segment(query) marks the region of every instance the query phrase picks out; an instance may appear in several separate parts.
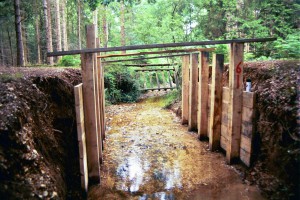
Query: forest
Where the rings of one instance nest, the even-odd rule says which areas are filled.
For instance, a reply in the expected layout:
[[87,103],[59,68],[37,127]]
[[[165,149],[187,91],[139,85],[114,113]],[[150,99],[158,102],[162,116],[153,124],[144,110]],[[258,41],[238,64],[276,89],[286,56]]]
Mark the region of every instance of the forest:
[[[1,26],[0,35],[0,66],[34,66],[43,64],[58,65],[79,65],[79,58],[74,57],[58,58],[46,58],[46,52],[72,50],[85,48],[85,25],[95,23],[102,47],[107,47],[159,43],[188,42],[195,41],[246,38],[276,37],[278,41],[268,44],[251,44],[246,47],[246,60],[263,60],[291,58],[299,58],[300,52],[298,47],[300,35],[299,30],[300,23],[299,19],[300,9],[299,0],[45,0],[41,1],[37,0],[0,0],[0,22]],[[226,45],[219,45],[216,51],[227,52]]]

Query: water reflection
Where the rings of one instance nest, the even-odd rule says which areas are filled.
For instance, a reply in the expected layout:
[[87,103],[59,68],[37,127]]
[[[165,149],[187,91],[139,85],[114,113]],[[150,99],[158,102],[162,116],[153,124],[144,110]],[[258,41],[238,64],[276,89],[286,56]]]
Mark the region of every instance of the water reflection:
[[143,196],[139,197],[139,200],[153,200],[151,199],[156,200],[174,200],[175,198],[174,194],[172,193],[160,192],[158,192],[156,193],[148,195],[150,194],[144,194]]

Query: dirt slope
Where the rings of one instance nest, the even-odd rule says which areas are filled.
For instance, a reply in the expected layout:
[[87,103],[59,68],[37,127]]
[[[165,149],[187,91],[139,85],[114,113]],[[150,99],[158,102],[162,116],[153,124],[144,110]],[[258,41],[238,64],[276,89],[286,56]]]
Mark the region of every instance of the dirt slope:
[[73,191],[78,191],[79,185],[77,156],[76,127],[73,94],[73,86],[81,80],[79,70],[47,69],[26,68],[18,69],[14,68],[6,69],[0,69],[0,197],[6,199],[62,199],[75,197],[80,198],[81,194]]

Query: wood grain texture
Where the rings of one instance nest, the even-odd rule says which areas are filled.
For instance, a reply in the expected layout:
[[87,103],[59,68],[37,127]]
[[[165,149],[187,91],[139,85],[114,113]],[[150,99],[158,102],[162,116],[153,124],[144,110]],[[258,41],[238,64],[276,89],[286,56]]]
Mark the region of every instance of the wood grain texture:
[[188,124],[189,108],[189,70],[190,56],[188,55],[182,57],[182,115],[182,119],[181,123],[184,124]]
[[224,69],[224,55],[217,54],[214,54],[213,57],[212,74],[212,78],[210,102],[210,109],[209,136],[209,146],[210,150],[214,151],[218,149],[220,147],[221,131],[222,109],[222,76]]
[[82,83],[74,87],[75,105],[76,115],[77,129],[77,133],[79,152],[80,173],[81,179],[81,187],[86,193],[88,190],[88,173],[87,160],[86,143],[85,130],[84,117],[83,104]]
[[208,85],[209,81],[209,53],[207,52],[201,52],[199,56],[200,56],[199,60],[200,64],[199,67],[199,81],[198,92],[199,96],[198,111],[198,135],[200,140],[205,139],[208,137],[208,103],[209,95],[208,97],[209,87]]
[[188,130],[191,131],[196,131],[197,129],[197,119],[198,99],[198,58],[198,54],[194,54],[193,52],[190,57],[190,72],[189,91],[189,111],[188,126]]
[[242,112],[243,90],[243,66],[244,44],[242,43],[231,43],[230,46],[230,54],[229,77],[229,87],[230,93],[229,110],[229,114],[232,118],[229,120],[228,129],[229,137],[229,141],[226,152],[226,157],[227,163],[231,164],[235,159],[239,158],[240,146],[241,129],[242,121]]
[[[91,53],[86,53],[81,55],[82,79],[83,85],[83,100],[84,106],[85,124],[86,138],[87,152],[89,183],[100,183],[100,172],[99,151],[99,137],[97,123],[96,98],[96,86],[94,77],[95,69],[94,70],[95,64],[95,54]],[[94,26],[87,26],[87,45],[91,46],[95,45]]]

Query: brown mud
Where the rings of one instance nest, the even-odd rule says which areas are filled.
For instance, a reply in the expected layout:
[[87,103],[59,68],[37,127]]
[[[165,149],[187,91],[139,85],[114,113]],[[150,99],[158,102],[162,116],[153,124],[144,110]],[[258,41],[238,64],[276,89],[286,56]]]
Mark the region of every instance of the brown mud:
[[171,111],[162,108],[163,103],[158,96],[154,98],[147,99],[135,104],[130,104],[116,105],[108,107],[109,129],[105,143],[104,160],[101,173],[102,182],[100,186],[94,186],[89,193],[89,199],[205,199],[264,199],[257,188],[243,183],[242,178],[234,169],[226,164],[223,154],[219,153],[213,153],[208,150],[208,143],[198,141],[196,133],[186,131],[187,127],[182,126],[179,119]]

